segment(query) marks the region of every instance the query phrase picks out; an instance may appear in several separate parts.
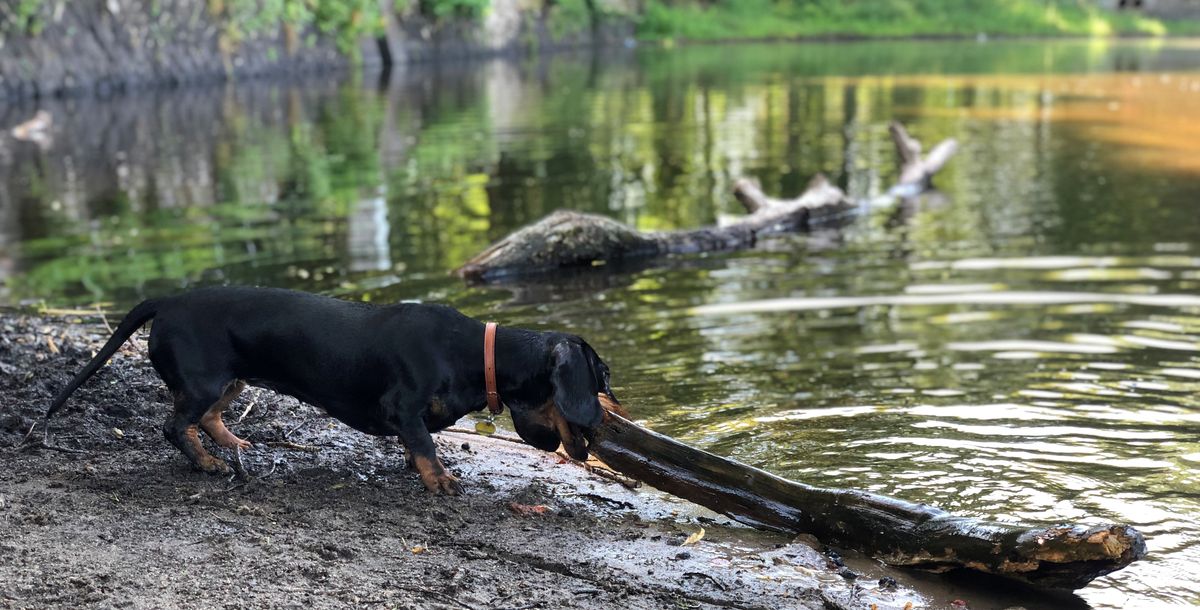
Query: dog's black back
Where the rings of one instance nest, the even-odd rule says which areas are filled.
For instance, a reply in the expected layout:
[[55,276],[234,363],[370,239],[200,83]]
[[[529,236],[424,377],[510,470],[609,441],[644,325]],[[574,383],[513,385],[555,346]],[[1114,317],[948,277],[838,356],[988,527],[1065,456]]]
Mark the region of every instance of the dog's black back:
[[[373,434],[397,434],[380,415],[379,401],[398,374],[414,391],[436,377],[443,366],[470,367],[473,363],[453,356],[466,333],[482,342],[482,325],[445,306],[407,303],[381,307],[293,291],[229,287],[195,290],[180,296],[160,300],[149,341],[150,359],[169,387],[209,393],[234,378],[285,393],[322,408],[358,430]],[[445,362],[447,355],[461,362]],[[482,363],[474,363],[482,375]]]

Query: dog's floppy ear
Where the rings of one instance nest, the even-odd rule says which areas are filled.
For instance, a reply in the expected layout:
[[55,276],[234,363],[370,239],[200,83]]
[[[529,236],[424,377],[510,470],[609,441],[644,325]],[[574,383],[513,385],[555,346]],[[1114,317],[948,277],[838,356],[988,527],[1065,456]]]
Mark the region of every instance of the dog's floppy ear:
[[551,380],[554,390],[554,401],[567,421],[573,424],[587,428],[594,428],[601,422],[603,411],[597,396],[598,384],[588,358],[580,344],[568,341],[556,345],[553,350]]

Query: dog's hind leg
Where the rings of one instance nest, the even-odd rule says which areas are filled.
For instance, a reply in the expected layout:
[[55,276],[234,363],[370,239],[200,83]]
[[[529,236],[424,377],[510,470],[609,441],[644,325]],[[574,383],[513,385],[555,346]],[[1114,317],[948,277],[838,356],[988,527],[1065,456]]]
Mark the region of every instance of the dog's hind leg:
[[210,407],[201,418],[199,422],[200,427],[220,446],[231,449],[247,449],[251,447],[250,443],[234,435],[223,423],[222,413],[229,405],[245,388],[246,384],[240,380],[235,380],[227,385],[219,400]]
[[198,433],[202,418],[216,405],[220,404],[226,393],[238,380],[224,365],[212,366],[212,362],[225,362],[219,354],[227,350],[212,342],[200,342],[188,329],[171,326],[171,320],[168,316],[156,322],[152,328],[148,344],[150,360],[174,397],[174,412],[163,425],[163,435],[199,469],[215,475],[232,471],[224,461],[211,455],[202,445]]
[[199,469],[212,474],[226,474],[232,471],[230,467],[221,459],[211,455],[201,444],[198,433],[200,420],[212,406],[221,399],[220,385],[211,392],[197,392],[189,390],[176,391],[175,408],[173,413],[167,420],[163,428],[164,436],[174,445]]

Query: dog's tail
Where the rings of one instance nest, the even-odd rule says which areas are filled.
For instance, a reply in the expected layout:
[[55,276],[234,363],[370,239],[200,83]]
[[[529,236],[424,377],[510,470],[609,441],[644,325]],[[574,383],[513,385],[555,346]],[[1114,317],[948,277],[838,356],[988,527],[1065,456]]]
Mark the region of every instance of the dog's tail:
[[42,418],[42,422],[48,422],[49,418],[63,406],[71,394],[75,391],[101,368],[115,353],[126,340],[143,325],[158,313],[158,302],[154,300],[145,300],[133,308],[125,317],[102,348],[91,360],[52,401]]

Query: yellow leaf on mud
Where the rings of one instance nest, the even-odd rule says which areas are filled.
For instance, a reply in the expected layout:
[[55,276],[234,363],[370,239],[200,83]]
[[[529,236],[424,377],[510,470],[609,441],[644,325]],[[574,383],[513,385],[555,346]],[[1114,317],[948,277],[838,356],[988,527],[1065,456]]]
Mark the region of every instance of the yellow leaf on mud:
[[49,349],[52,353],[57,354],[61,351],[58,348],[52,337],[46,336],[46,342]]
[[705,530],[701,527],[698,531],[692,534],[683,542],[683,546],[688,546],[693,545],[700,541],[705,535]]

